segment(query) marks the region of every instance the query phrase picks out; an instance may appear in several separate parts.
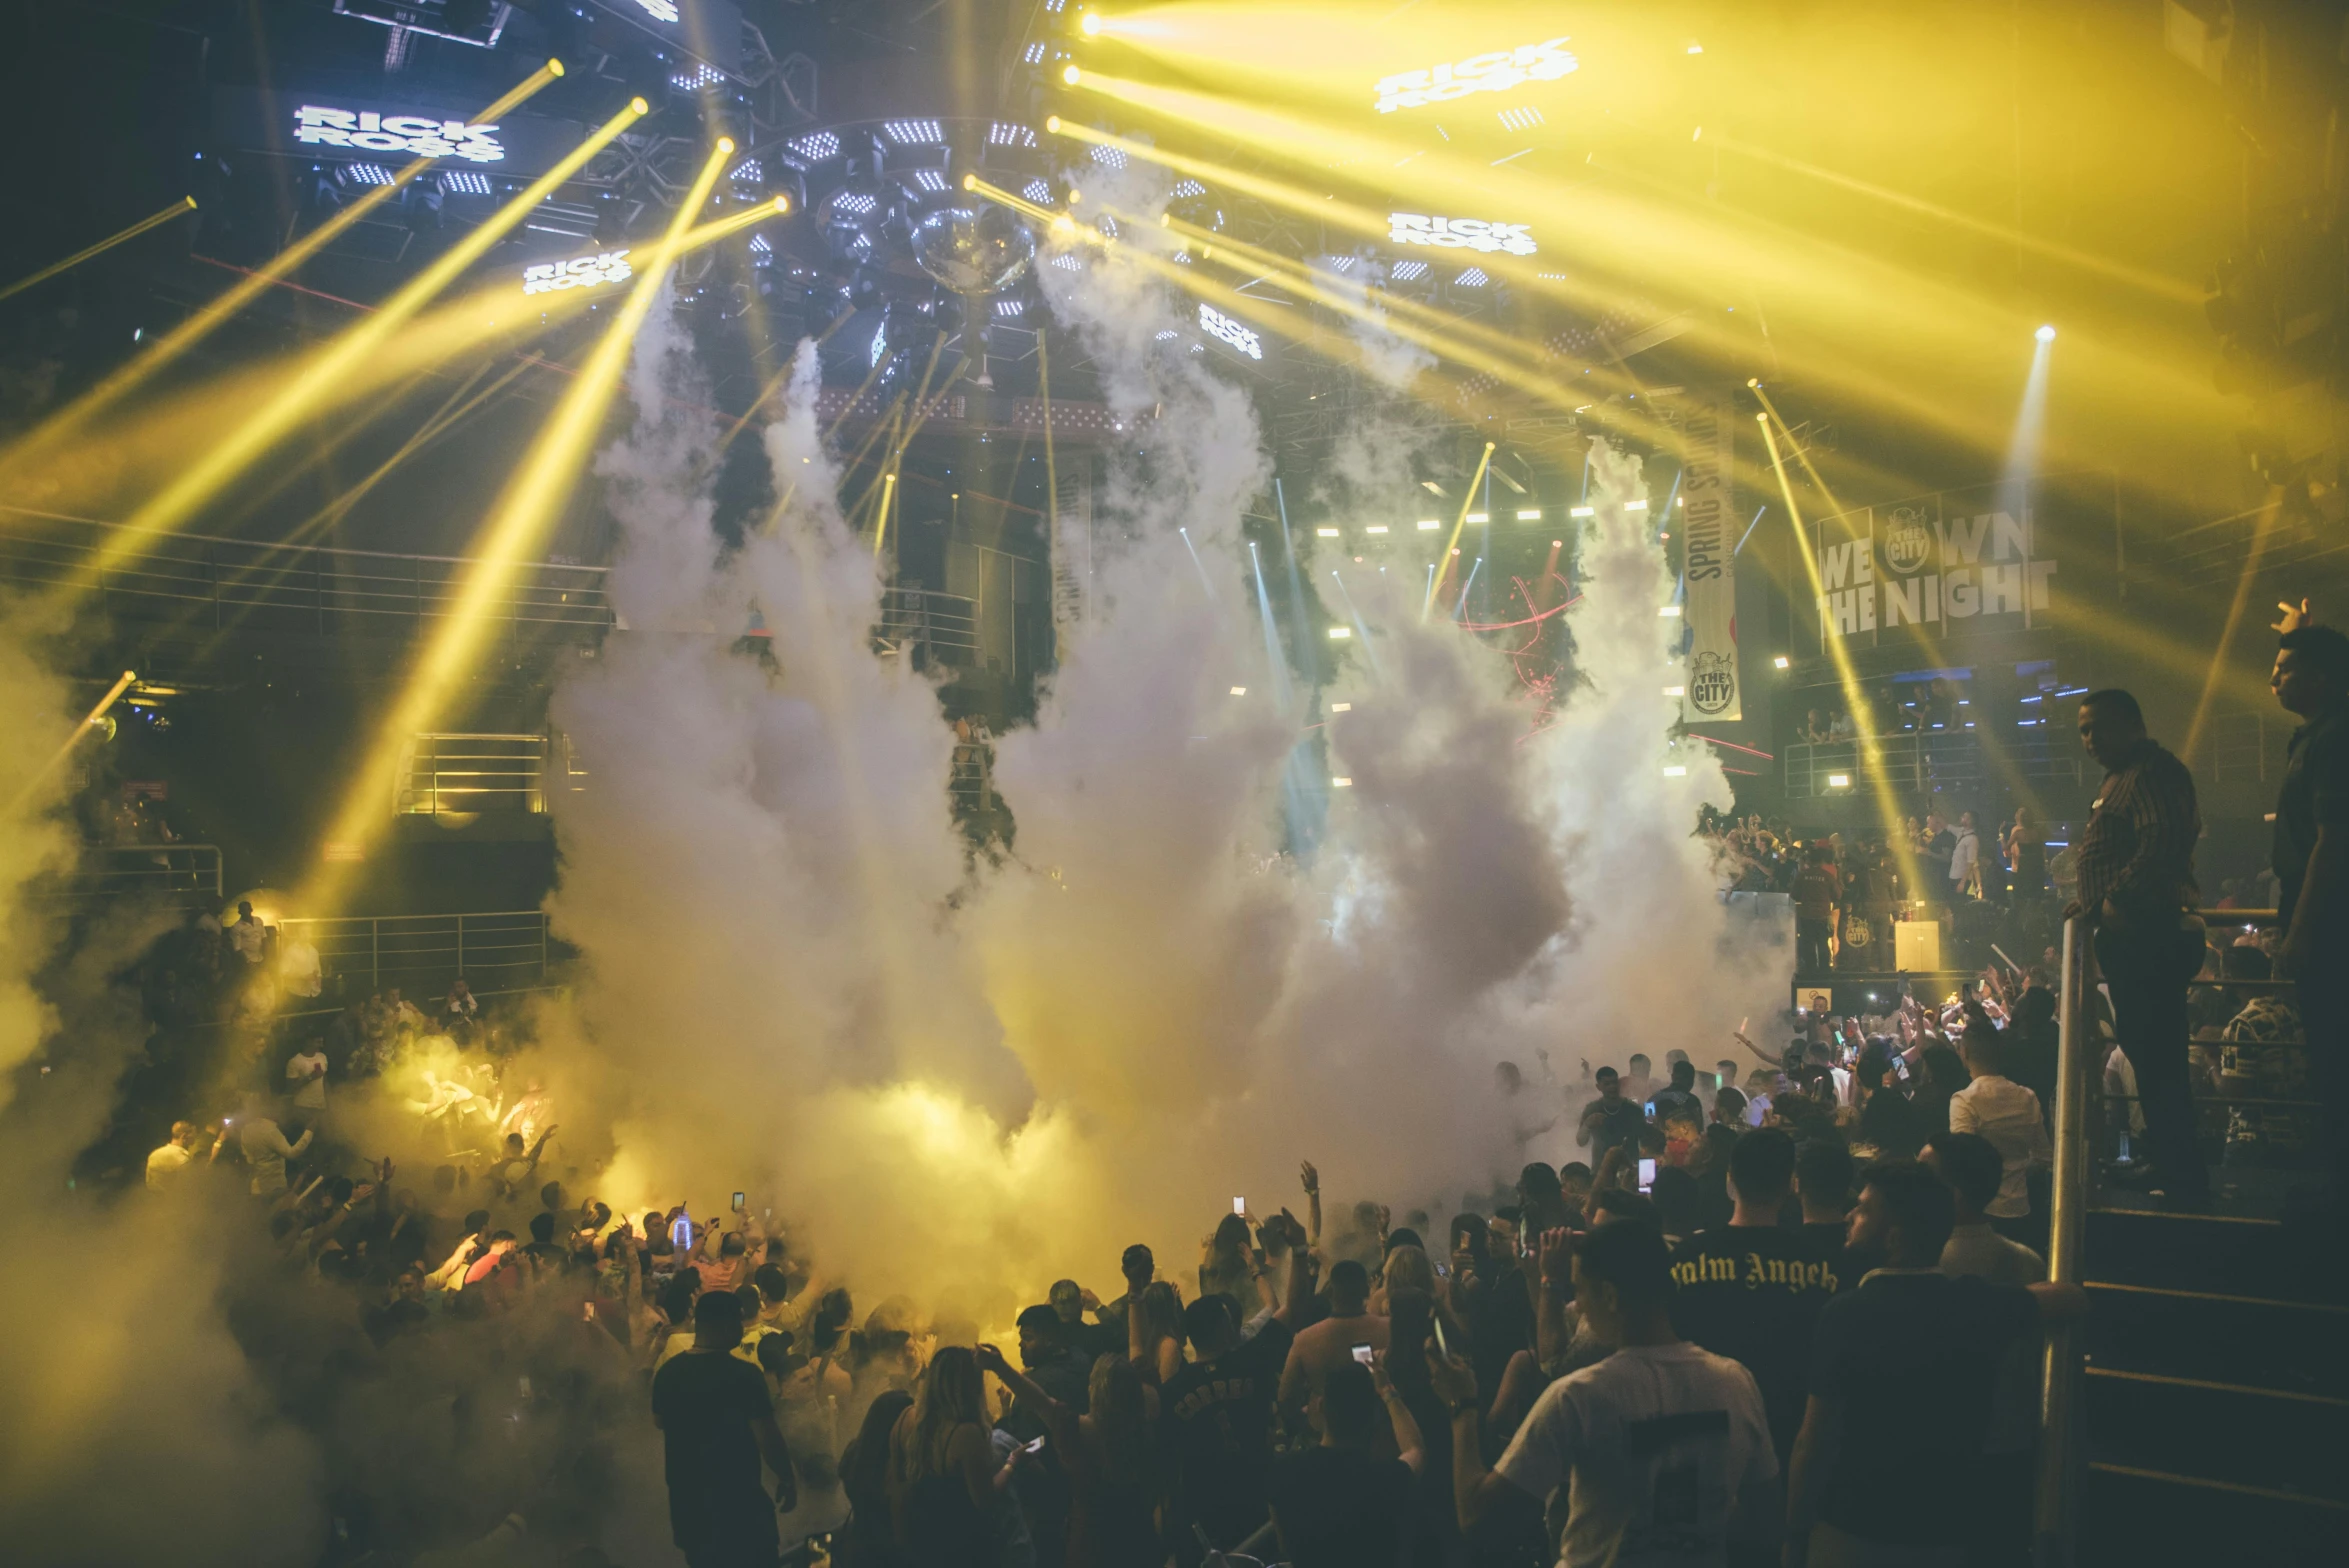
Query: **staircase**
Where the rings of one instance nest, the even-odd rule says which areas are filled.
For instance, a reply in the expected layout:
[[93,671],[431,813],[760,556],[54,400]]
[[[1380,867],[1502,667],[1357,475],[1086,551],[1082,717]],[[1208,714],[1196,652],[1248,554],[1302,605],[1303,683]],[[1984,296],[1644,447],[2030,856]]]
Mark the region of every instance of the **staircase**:
[[[2089,1289],[2092,1310],[2071,1341],[2081,1355],[2069,1427],[2080,1439],[2069,1469],[2071,1561],[2087,1568],[2138,1568],[2171,1563],[2292,1565],[2349,1562],[2349,1256],[2304,1173],[2212,1166],[2216,1195],[2205,1212],[2167,1211],[2158,1200],[2100,1187],[2082,1148],[2076,1277]],[[2073,1137],[2094,1146],[2095,1094],[2084,1095]],[[2205,1131],[2222,1130],[2226,1114],[2213,1099],[2205,1111]],[[2102,1056],[2089,1024],[2080,1057]]]
[[2081,1422],[2085,1439],[2076,1560],[2088,1568],[2173,1562],[2294,1564],[2342,1561],[2349,1520],[2349,1311],[2309,1262],[2323,1241],[2276,1215],[2249,1213],[2185,1215],[2104,1206],[2088,1214],[2084,1269],[2093,1309],[2085,1327]]

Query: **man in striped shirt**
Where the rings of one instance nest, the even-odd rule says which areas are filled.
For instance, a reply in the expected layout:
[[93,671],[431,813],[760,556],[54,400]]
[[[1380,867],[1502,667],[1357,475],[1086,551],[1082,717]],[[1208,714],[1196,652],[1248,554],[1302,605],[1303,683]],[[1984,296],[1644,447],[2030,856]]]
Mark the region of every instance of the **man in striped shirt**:
[[2078,898],[2067,912],[2093,924],[2096,958],[2111,995],[2119,1043],[2134,1070],[2159,1189],[2174,1201],[2191,1207],[2208,1197],[2208,1171],[2197,1143],[2188,1065],[2187,983],[2200,968],[2204,936],[2188,914],[2198,896],[2191,863],[2200,825],[2194,782],[2183,762],[2150,738],[2138,703],[2128,691],[2110,689],[2089,693],[2079,708],[2078,729],[2089,756],[2108,770],[2078,850]]

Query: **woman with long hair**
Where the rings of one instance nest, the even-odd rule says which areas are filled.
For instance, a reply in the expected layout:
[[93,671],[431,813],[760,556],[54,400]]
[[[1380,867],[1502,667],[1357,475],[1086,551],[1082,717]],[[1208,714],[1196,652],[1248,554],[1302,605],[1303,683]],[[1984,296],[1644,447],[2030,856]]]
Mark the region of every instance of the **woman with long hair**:
[[841,1452],[838,1477],[850,1509],[848,1520],[834,1534],[832,1560],[840,1568],[902,1568],[905,1560],[898,1548],[888,1485],[892,1432],[897,1422],[912,1408],[913,1396],[892,1390],[877,1397],[868,1409],[858,1433]]
[[1171,1379],[1183,1366],[1182,1301],[1173,1284],[1157,1280],[1144,1288],[1129,1310],[1129,1356],[1146,1384],[1156,1388]]
[[1221,1293],[1231,1297],[1243,1323],[1258,1309],[1251,1236],[1247,1219],[1239,1213],[1223,1215],[1211,1237],[1204,1243],[1198,1277],[1199,1295]]
[[1105,1354],[1094,1361],[1088,1381],[1088,1411],[1080,1415],[1009,1364],[992,1344],[979,1346],[978,1365],[1005,1382],[1024,1407],[1035,1411],[1046,1424],[1050,1441],[1058,1449],[1071,1492],[1067,1568],[1160,1568],[1167,1556],[1156,1526],[1162,1490],[1153,1433],[1155,1396],[1130,1359]]
[[[1437,1303],[1424,1292],[1401,1288],[1390,1293],[1390,1348],[1383,1361],[1384,1370],[1421,1431],[1423,1457],[1414,1485],[1407,1561],[1414,1568],[1442,1568],[1458,1539],[1457,1516],[1453,1505],[1451,1419],[1447,1405],[1431,1388],[1427,1353],[1440,1313]],[[1466,1354],[1455,1322],[1445,1315],[1445,1342],[1453,1355]]]
[[993,1568],[997,1554],[989,1513],[998,1464],[989,1434],[983,1382],[973,1350],[958,1346],[940,1347],[921,1375],[912,1405],[897,1420],[890,1435],[888,1483],[898,1542],[908,1568]]
[[1450,1223],[1448,1236],[1453,1298],[1457,1306],[1491,1281],[1492,1265],[1488,1227],[1485,1218],[1471,1211],[1455,1215]]
[[2013,822],[2006,832],[2006,857],[2012,880],[2013,900],[2019,906],[2031,905],[2043,897],[2047,886],[2047,858],[2044,831],[2038,826],[2029,805],[2018,806]]
[[1430,1259],[1420,1245],[1406,1243],[1392,1246],[1386,1253],[1381,1270],[1379,1287],[1373,1294],[1371,1306],[1374,1313],[1385,1314],[1388,1300],[1398,1291],[1413,1290],[1432,1295],[1436,1292],[1437,1277]]

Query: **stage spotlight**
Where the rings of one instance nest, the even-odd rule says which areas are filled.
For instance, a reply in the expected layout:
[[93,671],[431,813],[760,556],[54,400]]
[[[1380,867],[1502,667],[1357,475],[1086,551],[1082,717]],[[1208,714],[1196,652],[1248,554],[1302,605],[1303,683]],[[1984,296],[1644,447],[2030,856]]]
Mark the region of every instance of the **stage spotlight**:
[[1098,36],[1102,29],[1102,22],[1098,13],[1087,12],[1083,15],[1080,25],[1081,32],[1087,37]]
[[1773,657],[1772,663],[1775,669],[1784,670],[1790,667],[1790,658],[1784,654]]
[[2056,330],[2052,324],[2042,324],[2036,331],[2036,339],[2042,343],[2049,343],[2053,341],[2056,335]]
[[1071,87],[1079,85],[1082,75],[1079,67],[1072,62],[1061,72],[1063,83]]

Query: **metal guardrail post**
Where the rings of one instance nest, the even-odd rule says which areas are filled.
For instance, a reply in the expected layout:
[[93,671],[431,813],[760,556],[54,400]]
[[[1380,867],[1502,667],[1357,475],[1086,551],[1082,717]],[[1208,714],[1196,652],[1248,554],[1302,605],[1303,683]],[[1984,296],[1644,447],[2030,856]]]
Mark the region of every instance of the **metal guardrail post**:
[[370,993],[379,992],[381,988],[380,973],[380,929],[378,921],[371,917],[368,921],[368,928],[370,940]]
[[465,916],[461,913],[457,916],[456,931],[456,966],[459,978],[463,976],[465,969]]
[[[2088,1201],[2089,1152],[2086,1120],[2094,1024],[2087,997],[2093,969],[2093,952],[2086,927],[2077,918],[2065,921],[2062,938],[2058,1068],[2053,1146],[2049,1279],[2056,1284],[2081,1284],[2081,1255]],[[2076,1326],[2067,1323],[2049,1327],[2044,1351],[2033,1552],[2034,1568],[2070,1568],[2075,1556],[2077,1479],[2082,1471],[2077,1415],[2082,1377]]]

